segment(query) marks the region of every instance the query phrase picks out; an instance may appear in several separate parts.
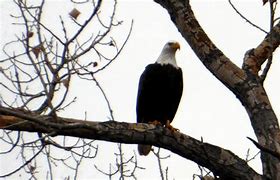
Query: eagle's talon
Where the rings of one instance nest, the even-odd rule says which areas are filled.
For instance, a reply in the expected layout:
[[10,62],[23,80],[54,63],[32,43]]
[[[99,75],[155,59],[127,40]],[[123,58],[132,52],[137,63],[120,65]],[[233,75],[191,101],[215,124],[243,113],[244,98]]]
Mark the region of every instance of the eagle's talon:
[[172,125],[171,127],[170,120],[166,120],[168,121],[166,122],[165,127],[169,129],[170,131],[175,132],[180,130],[176,128],[175,129]]
[[161,125],[162,126],[161,122],[157,120],[153,120],[155,121],[150,121],[149,124],[152,124],[156,126]]

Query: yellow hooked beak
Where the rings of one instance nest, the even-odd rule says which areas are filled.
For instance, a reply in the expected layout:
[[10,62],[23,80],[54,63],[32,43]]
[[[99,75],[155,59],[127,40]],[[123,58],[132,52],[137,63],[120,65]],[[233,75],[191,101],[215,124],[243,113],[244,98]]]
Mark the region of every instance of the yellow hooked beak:
[[176,50],[179,49],[180,51],[180,44],[178,42],[174,42],[171,46],[172,48]]

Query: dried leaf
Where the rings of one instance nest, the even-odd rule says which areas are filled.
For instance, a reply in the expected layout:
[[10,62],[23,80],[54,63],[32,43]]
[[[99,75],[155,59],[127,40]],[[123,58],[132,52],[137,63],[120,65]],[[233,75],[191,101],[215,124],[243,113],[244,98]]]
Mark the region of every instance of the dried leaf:
[[93,62],[93,67],[99,66],[98,65],[98,63],[97,62]]
[[73,9],[72,10],[69,14],[72,18],[77,19],[77,17],[80,15],[80,11],[79,11],[75,8]]
[[39,54],[41,51],[41,49],[37,47],[34,47],[32,50],[32,51],[34,54],[37,59],[39,55]]
[[68,89],[69,87],[70,82],[70,78],[68,78],[63,80],[62,79],[62,83],[65,87],[66,88]]
[[28,30],[27,37],[30,38],[35,34],[33,32],[29,31]]
[[32,48],[32,52],[33,52],[36,58],[38,58],[41,51],[45,49],[44,48],[42,45],[38,45]]

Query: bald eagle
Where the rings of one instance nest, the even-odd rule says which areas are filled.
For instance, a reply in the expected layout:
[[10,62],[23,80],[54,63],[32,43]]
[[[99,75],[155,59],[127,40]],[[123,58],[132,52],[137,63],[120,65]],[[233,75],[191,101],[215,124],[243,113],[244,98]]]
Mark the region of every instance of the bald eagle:
[[[179,43],[174,41],[168,41],[164,46],[158,58],[155,63],[147,65],[139,80],[138,92],[136,109],[137,119],[137,123],[146,123],[161,124],[161,125],[172,129],[171,123],[176,113],[182,95],[183,87],[183,81],[182,72],[181,68],[177,66],[175,55],[177,49],[181,49]],[[140,155],[148,155],[151,149],[151,145],[144,145],[138,144],[138,151]]]

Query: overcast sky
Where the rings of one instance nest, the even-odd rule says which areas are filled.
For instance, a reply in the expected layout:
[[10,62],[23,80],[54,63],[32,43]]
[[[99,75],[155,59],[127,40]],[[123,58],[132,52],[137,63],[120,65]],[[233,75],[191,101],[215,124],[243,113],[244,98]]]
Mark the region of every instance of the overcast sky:
[[[177,63],[183,69],[184,79],[184,92],[178,112],[172,124],[183,133],[198,139],[202,137],[204,141],[230,150],[241,158],[245,158],[249,147],[251,151],[250,156],[255,155],[258,151],[246,137],[255,138],[246,112],[237,98],[208,71],[197,58],[170,19],[165,9],[150,0],[140,0],[136,1],[126,0],[120,0],[117,7],[117,19],[123,21],[123,25],[114,32],[121,40],[129,29],[130,23],[134,20],[133,32],[124,50],[115,62],[97,76],[109,99],[113,108],[116,121],[136,122],[135,105],[139,77],[147,64],[155,62],[164,44],[170,40],[177,40],[181,45],[181,50],[177,52]],[[257,46],[265,36],[264,33],[251,26],[236,14],[227,1],[196,0],[191,2],[193,10],[201,25],[216,45],[237,65],[241,66],[244,53],[248,50]],[[86,110],[89,120],[98,121],[108,120],[109,114],[101,94],[92,82],[80,82],[76,85],[72,82],[73,90],[70,96],[77,96],[79,100],[62,115],[82,119]],[[269,5],[262,6],[262,0],[232,0],[240,11],[250,20],[266,30],[269,26]],[[171,154],[171,158],[162,161],[165,167],[169,164],[169,179],[192,179],[192,175],[199,172],[196,164],[177,156],[168,151],[162,151],[164,156]],[[280,75],[279,50],[275,54],[274,62],[265,82],[265,86],[276,114],[280,114],[280,103],[278,94],[280,90],[279,79]],[[9,22],[9,13],[13,10],[9,0],[1,1],[1,45],[9,39],[13,38],[14,30]],[[156,159],[152,154],[147,157],[138,157],[139,166],[150,167],[143,171],[138,172],[139,178],[152,177],[159,180],[159,176]],[[108,170],[108,162],[114,163],[112,148],[116,151],[117,145],[109,143],[103,143],[100,147],[100,156],[92,163]],[[64,6],[62,1],[52,1],[48,4],[49,12],[53,14],[67,14],[74,6]],[[137,145],[124,145],[129,158],[136,149]],[[80,179],[88,177],[105,178],[92,172],[81,174]],[[255,160],[249,163],[260,173],[259,160]],[[5,167],[5,162],[0,161],[0,169],[7,173],[9,167]],[[59,17],[51,16],[48,24]],[[106,0],[104,6],[111,5]],[[63,173],[56,177],[64,177]],[[109,157],[105,162],[104,157]],[[1,51],[1,58],[4,56]]]

